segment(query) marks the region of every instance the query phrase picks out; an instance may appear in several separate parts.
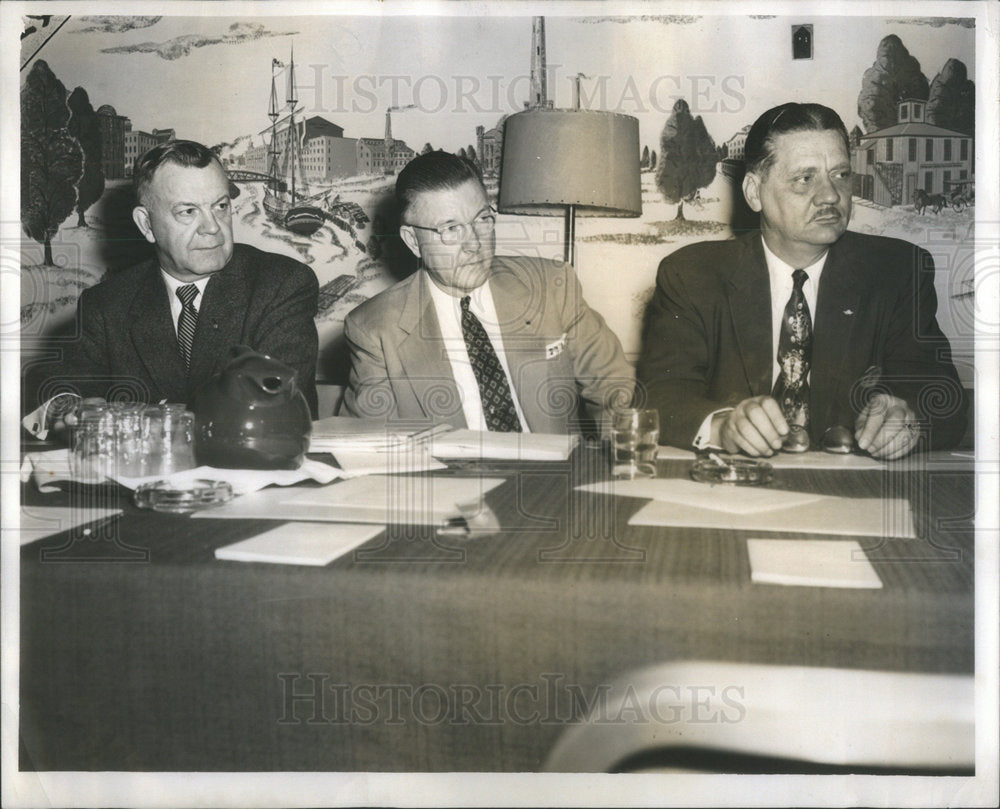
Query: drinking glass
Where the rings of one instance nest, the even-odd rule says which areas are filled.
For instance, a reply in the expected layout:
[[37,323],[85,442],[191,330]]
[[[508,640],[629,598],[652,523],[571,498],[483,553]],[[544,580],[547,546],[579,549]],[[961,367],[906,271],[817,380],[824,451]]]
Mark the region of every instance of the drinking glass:
[[77,415],[77,425],[72,435],[72,448],[70,458],[71,473],[75,480],[92,483],[101,483],[114,473],[115,445],[114,410],[108,405],[86,405],[79,409]]
[[141,421],[142,459],[141,472],[142,476],[157,476],[170,474],[195,467],[193,440],[194,415],[181,404],[148,405],[143,411]]
[[658,411],[654,409],[631,409],[617,411],[612,418],[613,465],[612,473],[615,478],[656,477],[656,458],[659,434],[659,424]]

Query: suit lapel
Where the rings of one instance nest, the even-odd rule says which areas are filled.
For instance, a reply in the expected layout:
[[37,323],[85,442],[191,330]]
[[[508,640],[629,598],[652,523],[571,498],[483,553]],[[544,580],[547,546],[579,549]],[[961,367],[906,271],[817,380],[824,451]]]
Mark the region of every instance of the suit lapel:
[[515,269],[526,272],[522,265],[512,263],[509,267],[498,257],[495,261],[490,278],[490,286],[503,343],[503,349],[516,397],[529,427],[535,431],[557,431],[552,415],[545,407],[545,392],[565,381],[549,379],[550,367],[544,360],[544,334],[539,338],[549,279],[543,276],[526,278],[537,283],[528,283]]
[[146,276],[138,283],[138,290],[129,311],[130,333],[134,348],[148,375],[159,388],[158,394],[172,401],[183,401],[186,372],[179,348],[172,320],[166,286],[163,282],[156,262],[150,262],[138,270]]
[[[848,378],[848,359],[856,354],[852,349],[856,325],[862,318],[861,309],[865,280],[859,277],[849,244],[845,245],[850,236],[845,236],[831,247],[821,277],[813,323],[812,368],[810,378],[810,406],[813,424],[830,426],[848,416],[838,413],[840,405],[849,395],[853,379]],[[843,424],[850,429],[853,424]]]
[[[194,389],[208,379],[228,361],[230,349],[243,341],[242,328],[250,301],[250,293],[243,270],[239,252],[234,252],[233,257],[227,267],[212,275],[206,287],[203,301],[199,311],[197,326],[193,342],[191,364],[188,383]],[[196,392],[189,389],[189,396]]]
[[[458,428],[466,427],[460,396],[444,346],[437,314],[427,284],[431,283],[422,270],[412,277],[411,288],[401,290],[402,307],[398,324],[403,333],[398,348],[400,359],[417,403],[426,417],[447,422]],[[436,404],[447,403],[448,413],[442,413]],[[407,369],[416,369],[413,374]]]
[[753,396],[769,393],[772,387],[773,357],[770,290],[769,276],[759,232],[744,240],[744,249],[740,258],[730,272],[728,283],[729,308],[748,389]]

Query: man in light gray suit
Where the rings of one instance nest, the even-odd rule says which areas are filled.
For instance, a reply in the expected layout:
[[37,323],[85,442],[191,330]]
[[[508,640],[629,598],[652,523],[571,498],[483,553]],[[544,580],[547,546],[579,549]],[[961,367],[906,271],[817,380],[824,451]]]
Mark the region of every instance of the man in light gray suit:
[[495,214],[474,163],[440,150],[416,157],[400,172],[395,189],[401,212],[400,237],[421,262],[419,271],[356,308],[345,319],[345,335],[351,356],[351,371],[344,404],[348,414],[399,422],[447,423],[459,428],[560,433],[589,429],[610,407],[629,403],[635,375],[617,339],[600,316],[587,305],[571,265],[530,257],[495,256]]
[[[113,274],[81,294],[78,311],[79,337],[58,369],[50,374],[39,398],[49,400],[56,392],[69,391],[88,398],[127,398],[145,402],[189,402],[199,387],[227,364],[232,347],[242,344],[290,365],[315,417],[317,406],[315,380],[318,340],[314,319],[317,310],[318,282],[311,269],[295,260],[234,242],[229,179],[216,155],[200,143],[176,139],[152,148],[135,163],[134,180],[137,202],[132,216],[143,237],[155,247],[156,259]],[[24,425],[30,432],[43,435],[44,428],[62,428],[60,407],[51,407],[48,415],[29,414]]]

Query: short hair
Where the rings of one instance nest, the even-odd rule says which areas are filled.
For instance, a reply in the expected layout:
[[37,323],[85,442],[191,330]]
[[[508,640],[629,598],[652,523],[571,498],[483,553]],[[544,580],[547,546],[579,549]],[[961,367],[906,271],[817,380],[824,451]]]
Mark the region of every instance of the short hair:
[[751,127],[744,145],[746,171],[766,175],[776,158],[774,150],[776,136],[793,132],[810,131],[834,131],[843,139],[846,150],[850,155],[850,142],[846,128],[840,116],[833,110],[820,104],[791,102],[773,108],[761,115]]
[[399,209],[401,221],[405,221],[406,213],[419,194],[423,192],[457,188],[471,180],[483,184],[481,173],[475,163],[464,157],[440,150],[436,150],[419,155],[412,160],[400,171],[395,188],[395,194]]
[[226,173],[219,158],[211,149],[196,141],[175,139],[158,144],[147,151],[135,162],[133,173],[133,187],[136,201],[143,205],[143,196],[151,183],[156,172],[164,163],[172,163],[186,167],[203,168],[214,162]]

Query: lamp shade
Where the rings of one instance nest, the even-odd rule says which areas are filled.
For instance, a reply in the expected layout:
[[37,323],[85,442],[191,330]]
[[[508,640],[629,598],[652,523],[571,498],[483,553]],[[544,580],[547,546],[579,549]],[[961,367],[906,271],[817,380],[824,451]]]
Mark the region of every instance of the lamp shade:
[[553,216],[564,214],[567,206],[574,206],[577,216],[634,217],[641,215],[638,119],[615,113],[585,110],[534,109],[512,115],[505,120],[498,208],[503,213]]

